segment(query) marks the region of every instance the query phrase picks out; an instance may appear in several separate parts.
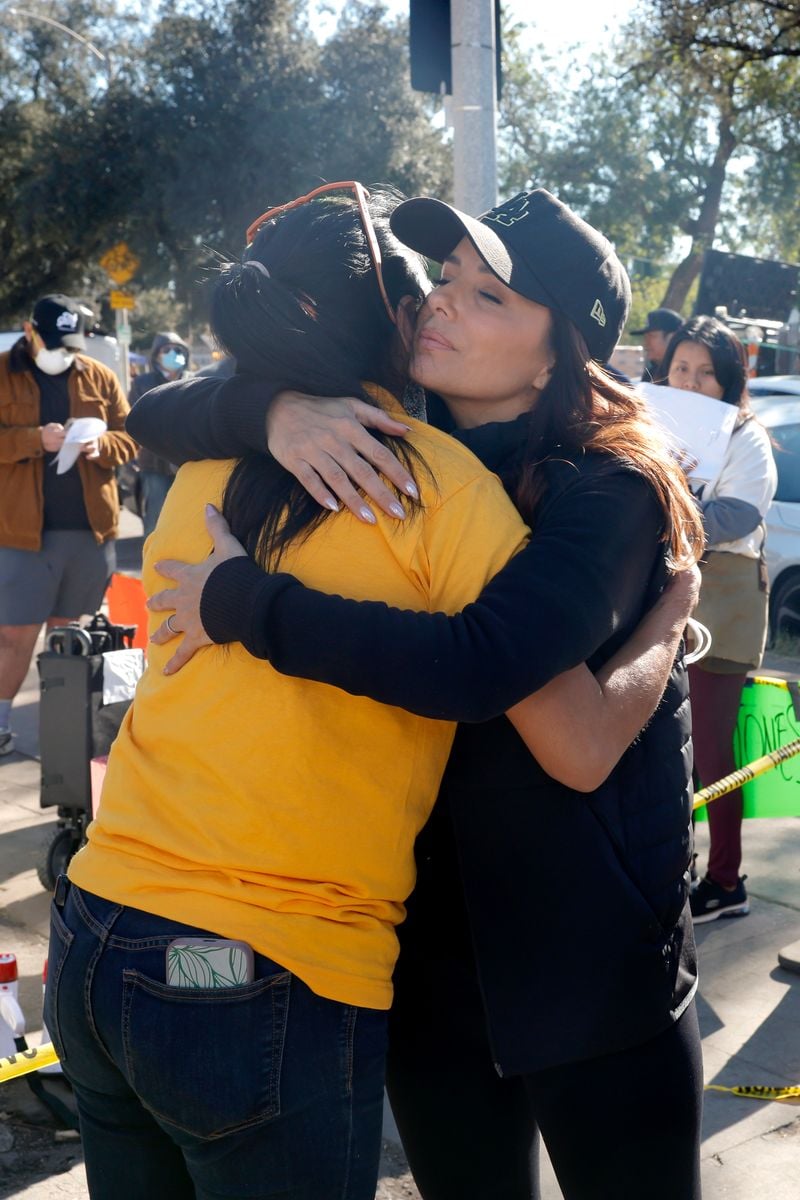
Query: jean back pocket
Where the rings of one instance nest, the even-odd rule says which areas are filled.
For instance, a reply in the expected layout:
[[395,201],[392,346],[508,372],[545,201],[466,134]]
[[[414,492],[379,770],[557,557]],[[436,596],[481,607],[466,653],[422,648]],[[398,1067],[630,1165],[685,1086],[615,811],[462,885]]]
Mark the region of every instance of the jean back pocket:
[[123,1040],[129,1082],[145,1105],[161,1123],[201,1138],[216,1138],[265,1122],[279,1115],[281,1070],[289,1002],[291,973],[283,972],[241,986],[213,989],[181,988],[158,982],[133,969],[123,972]]

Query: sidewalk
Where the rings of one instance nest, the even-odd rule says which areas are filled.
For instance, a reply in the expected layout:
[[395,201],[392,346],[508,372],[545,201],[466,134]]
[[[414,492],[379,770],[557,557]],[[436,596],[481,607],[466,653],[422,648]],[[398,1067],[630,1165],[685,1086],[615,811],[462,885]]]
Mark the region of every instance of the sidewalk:
[[[717,921],[697,928],[701,973],[699,1008],[707,1084],[800,1085],[800,975],[783,970],[776,959],[781,948],[800,939],[800,819],[748,820],[743,837],[752,915],[745,919]],[[28,1021],[29,1041],[36,1043],[41,1022],[41,970],[46,955],[49,898],[37,880],[35,867],[40,850],[50,838],[56,814],[39,808],[37,712],[39,687],[33,669],[13,713],[20,752],[0,761],[0,952],[14,951],[20,966],[20,1002]],[[792,1104],[746,1100],[722,1093],[707,1092],[703,1142],[704,1200],[751,1200],[757,1193],[768,1193],[771,1200],[796,1200],[800,1192],[800,1110]],[[26,1156],[20,1141],[20,1106],[29,1105],[24,1120],[30,1120],[31,1102],[23,1080],[0,1086],[0,1197],[14,1196],[24,1200],[87,1200],[79,1143],[55,1143],[52,1129],[39,1131],[36,1153]],[[391,1117],[386,1115],[387,1146],[377,1200],[414,1200],[419,1196],[409,1177]],[[581,1123],[592,1119],[593,1105],[607,1103],[607,1097],[577,1096],[575,1102],[575,1148],[579,1154]],[[543,1164],[543,1200],[562,1200],[548,1163]],[[697,846],[703,863],[707,842],[706,825],[698,825]],[[800,664],[772,662],[771,667],[789,669]]]

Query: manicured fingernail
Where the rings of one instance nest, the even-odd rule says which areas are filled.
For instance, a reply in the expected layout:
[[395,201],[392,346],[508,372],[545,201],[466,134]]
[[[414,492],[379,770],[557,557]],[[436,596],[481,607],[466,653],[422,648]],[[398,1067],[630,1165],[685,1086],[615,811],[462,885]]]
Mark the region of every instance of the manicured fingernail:
[[330,510],[336,512],[340,511],[339,505],[333,497],[326,497],[323,501],[323,505]]
[[396,517],[400,519],[405,519],[405,511],[398,502],[392,502],[389,506],[389,511]]
[[359,509],[359,515],[361,519],[367,523],[376,524],[376,518],[373,512],[368,507],[364,506]]
[[419,492],[413,481],[407,481],[404,487],[405,492],[414,499],[419,499]]
[[216,515],[217,511],[214,505],[210,503],[207,503],[205,509],[206,515],[212,516]]

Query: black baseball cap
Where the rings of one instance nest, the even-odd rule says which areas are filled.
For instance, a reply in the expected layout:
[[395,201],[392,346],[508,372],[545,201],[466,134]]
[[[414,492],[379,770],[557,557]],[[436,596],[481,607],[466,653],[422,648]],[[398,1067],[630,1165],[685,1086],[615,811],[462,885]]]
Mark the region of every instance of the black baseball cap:
[[34,307],[31,323],[41,337],[47,349],[54,349],[61,346],[72,349],[85,350],[85,316],[82,308],[74,299],[62,294],[52,294],[39,299]]
[[644,328],[630,331],[633,335],[639,335],[649,332],[658,332],[671,333],[678,329],[683,323],[683,318],[676,311],[665,308],[659,308],[648,312],[647,324]]
[[592,358],[603,362],[610,357],[624,326],[630,306],[630,286],[627,274],[608,240],[545,189],[522,192],[476,219],[434,198],[418,197],[399,204],[390,217],[391,229],[402,242],[431,259],[442,263],[466,234],[495,276],[517,293],[567,316],[583,335]]

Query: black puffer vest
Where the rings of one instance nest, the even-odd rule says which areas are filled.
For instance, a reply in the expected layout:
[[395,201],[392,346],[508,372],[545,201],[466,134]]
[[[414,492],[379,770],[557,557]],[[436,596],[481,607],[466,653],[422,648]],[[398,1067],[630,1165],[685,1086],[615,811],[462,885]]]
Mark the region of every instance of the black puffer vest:
[[[697,987],[696,956],[688,901],[692,791],[691,731],[687,671],[679,659],[656,715],[601,787],[589,796],[569,790],[543,772],[505,717],[477,726],[460,726],[437,806],[417,845],[418,882],[401,935],[405,968],[412,968],[417,954],[440,955],[443,947],[473,946],[496,1068],[502,1075],[515,1075],[611,1053],[643,1043],[666,1029],[685,1010]],[[623,643],[663,586],[666,567],[658,550],[638,614],[588,664],[596,669]],[[545,505],[558,494],[560,468],[556,464]]]

